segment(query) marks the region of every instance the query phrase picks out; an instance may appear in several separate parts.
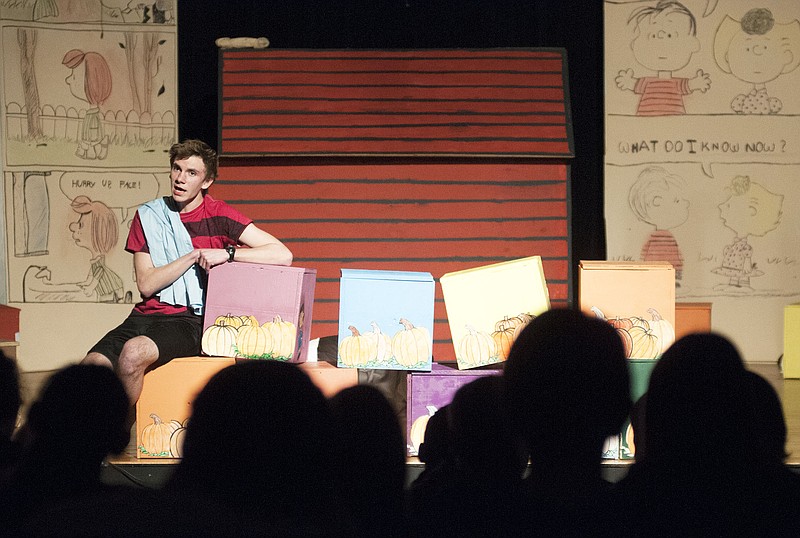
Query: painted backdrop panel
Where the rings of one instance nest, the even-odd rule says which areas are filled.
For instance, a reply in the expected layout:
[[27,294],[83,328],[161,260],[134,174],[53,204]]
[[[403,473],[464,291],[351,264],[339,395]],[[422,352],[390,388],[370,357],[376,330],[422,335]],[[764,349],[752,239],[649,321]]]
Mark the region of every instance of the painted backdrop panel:
[[609,260],[664,259],[676,267],[676,301],[711,301],[713,329],[731,337],[749,361],[775,361],[781,355],[783,307],[800,297],[800,187],[796,181],[800,170],[800,60],[800,3],[792,0],[764,2],[743,1],[687,0],[683,2],[623,1],[605,2],[606,133],[605,206]]

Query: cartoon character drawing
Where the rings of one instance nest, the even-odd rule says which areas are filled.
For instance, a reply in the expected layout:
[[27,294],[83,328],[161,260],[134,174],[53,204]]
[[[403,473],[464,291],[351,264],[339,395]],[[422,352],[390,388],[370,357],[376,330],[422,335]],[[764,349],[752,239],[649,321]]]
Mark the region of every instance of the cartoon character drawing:
[[627,23],[635,22],[635,32],[631,47],[637,62],[646,68],[656,71],[657,75],[635,78],[633,68],[621,70],[615,79],[618,88],[641,95],[636,114],[640,116],[657,116],[686,114],[683,97],[697,91],[705,93],[712,83],[708,74],[699,69],[693,78],[675,78],[673,73],[687,66],[695,52],[700,50],[700,42],[696,35],[696,20],[692,13],[682,4],[675,0],[661,0],[654,6],[643,7],[633,11]]
[[100,106],[107,100],[111,93],[112,87],[111,71],[104,57],[97,52],[84,52],[78,49],[72,49],[65,54],[61,63],[71,70],[70,74],[65,80],[72,94],[79,99],[88,103],[92,108],[88,109],[82,123],[78,147],[75,154],[82,159],[105,159],[108,153],[109,139],[104,132]]
[[105,262],[105,256],[117,245],[119,233],[117,220],[112,210],[102,202],[92,200],[82,195],[76,197],[71,203],[72,209],[79,214],[78,220],[70,224],[69,228],[76,245],[88,249],[92,254],[90,270],[85,281],[78,284],[87,296],[94,295],[98,302],[119,302],[123,299],[124,291],[124,284],[119,275],[109,268]]
[[88,301],[109,303],[130,302],[132,293],[124,291],[124,284],[120,276],[106,265],[105,256],[115,248],[118,242],[119,232],[117,219],[112,210],[102,202],[93,200],[81,194],[70,203],[71,207],[78,215],[78,219],[68,225],[76,246],[87,249],[91,254],[90,267],[86,279],[80,282],[68,283],[51,283],[51,270],[44,266],[33,266],[29,267],[23,280],[25,302],[84,302]]
[[735,176],[729,188],[731,194],[728,199],[718,206],[724,225],[736,234],[732,243],[724,247],[722,265],[712,270],[713,273],[729,277],[729,284],[716,286],[715,290],[740,292],[750,290],[750,279],[764,274],[753,260],[753,248],[748,242],[748,236],[760,237],[778,227],[782,214],[782,204],[784,196],[770,192],[758,183],[751,182],[749,176]]
[[780,99],[768,95],[766,84],[784,74],[792,71],[800,65],[800,21],[796,20],[785,24],[776,23],[770,10],[765,8],[750,9],[739,22],[727,15],[716,32],[714,43],[714,57],[721,70],[734,76],[739,79],[752,85],[749,93],[736,95],[730,105],[731,109],[738,114],[777,114],[784,107]]
[[682,225],[688,219],[690,203],[684,194],[685,182],[681,177],[670,173],[662,167],[651,166],[642,170],[629,192],[629,204],[632,211],[640,221],[653,225],[655,229],[644,244],[641,251],[641,259],[645,261],[668,261],[673,265],[675,272],[676,286],[680,286],[680,282],[682,278],[683,258],[677,241],[670,230]]

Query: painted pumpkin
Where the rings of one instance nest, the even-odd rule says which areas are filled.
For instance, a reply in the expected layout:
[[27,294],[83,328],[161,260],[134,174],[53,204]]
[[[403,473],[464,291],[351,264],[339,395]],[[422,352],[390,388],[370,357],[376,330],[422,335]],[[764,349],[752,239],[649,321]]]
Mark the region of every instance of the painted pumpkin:
[[238,333],[238,329],[230,325],[219,325],[215,324],[210,326],[204,331],[201,342],[201,348],[207,355],[214,356],[220,356],[233,357],[237,354],[235,349]]
[[490,335],[494,341],[497,357],[503,361],[507,358],[513,343],[518,333],[517,332],[520,326],[518,323],[513,322],[506,317],[505,319],[495,324],[495,331]]
[[154,422],[146,426],[142,429],[140,449],[151,455],[168,455],[170,452],[170,438],[175,429],[174,423],[164,423],[157,414],[154,413],[149,416]]
[[616,331],[622,340],[624,352],[626,358],[630,358],[633,350],[633,340],[631,334],[628,329],[620,328],[616,328]]
[[490,336],[483,332],[478,331],[468,325],[467,328],[468,334],[463,337],[459,343],[458,356],[459,362],[467,366],[477,366],[488,363],[497,353],[495,342]]
[[415,455],[419,453],[419,447],[424,441],[425,433],[429,419],[437,412],[437,408],[432,405],[426,406],[427,414],[421,415],[414,420],[411,427],[409,435],[409,439]]
[[240,356],[247,357],[260,357],[272,350],[272,342],[270,334],[260,326],[245,325],[240,328],[237,336],[236,345]]
[[674,328],[670,322],[662,318],[658,311],[651,307],[647,312],[651,314],[652,320],[650,323],[650,328],[659,340],[660,345],[659,354],[663,354],[667,349],[675,340],[675,332]]
[[617,317],[610,321],[601,310],[597,306],[592,306],[591,310],[597,318],[601,319],[607,322],[615,328],[622,341],[625,355],[628,359],[632,356],[633,346],[633,341],[630,329],[634,328],[633,321],[629,318],[621,318]]
[[390,337],[381,331],[381,330],[377,323],[373,321],[371,324],[373,330],[363,335],[365,337],[370,339],[374,345],[376,350],[375,359],[378,362],[388,362],[392,357],[392,342]]
[[532,315],[528,313],[520,313],[520,314],[511,319],[518,320],[514,330],[514,341],[518,337],[521,332],[536,316]]
[[653,359],[659,356],[660,344],[656,335],[651,330],[638,326],[634,326],[628,331],[631,336],[632,344],[631,358],[640,358]]
[[632,424],[628,423],[625,434],[625,441],[629,449],[631,455],[635,454],[634,430]]
[[242,321],[242,325],[249,325],[256,326],[260,325],[256,317],[252,315],[244,315],[239,317]]
[[356,327],[351,325],[347,328],[352,332],[351,336],[345,337],[339,345],[339,357],[342,363],[346,366],[352,367],[365,364],[374,359],[376,352],[376,348],[372,340],[360,334]]
[[271,322],[267,322],[262,326],[270,335],[272,343],[272,352],[273,356],[278,357],[291,358],[295,350],[296,328],[294,324],[288,321],[284,321],[280,315],[276,315]]
[[171,457],[178,458],[183,458],[183,447],[186,431],[186,429],[183,425],[173,431],[170,437],[170,444],[169,442]]
[[397,362],[402,365],[409,367],[414,366],[422,362],[427,362],[431,355],[430,344],[430,336],[428,330],[423,327],[416,327],[408,320],[401,318],[400,321],[404,328],[396,333],[392,339],[392,351]]
[[236,316],[229,314],[225,315],[219,316],[215,319],[214,325],[225,326],[231,326],[238,329],[243,324],[241,316]]

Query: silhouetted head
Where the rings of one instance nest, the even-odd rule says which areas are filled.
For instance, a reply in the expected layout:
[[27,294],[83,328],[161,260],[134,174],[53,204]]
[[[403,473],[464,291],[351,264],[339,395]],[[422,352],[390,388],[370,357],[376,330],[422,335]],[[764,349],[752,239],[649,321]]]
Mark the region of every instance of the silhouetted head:
[[21,405],[21,398],[18,369],[15,362],[0,350],[0,444],[7,442],[11,439],[17,420],[18,413]]
[[96,365],[78,364],[65,367],[52,375],[45,385],[37,401],[33,403],[28,413],[26,424],[30,442],[39,446],[49,446],[58,453],[68,454],[72,457],[84,456],[88,459],[101,460],[110,453],[122,453],[130,439],[130,431],[127,427],[129,404],[122,382],[110,368]]
[[461,468],[479,475],[506,480],[520,479],[527,463],[527,453],[521,446],[516,435],[513,435],[509,418],[502,405],[504,383],[501,377],[492,375],[478,378],[459,388],[447,410],[451,436],[451,450]]
[[673,459],[702,461],[706,463],[728,461],[726,457],[742,457],[742,423],[746,417],[747,398],[743,394],[745,368],[740,354],[730,341],[720,335],[708,333],[687,335],[672,344],[657,363],[650,378],[645,416],[647,432],[647,459]]
[[571,309],[552,309],[537,317],[521,332],[511,349],[504,371],[507,412],[515,420],[517,429],[529,443],[531,449],[545,447],[558,450],[597,452],[598,460],[603,441],[608,436],[619,432],[631,405],[628,372],[623,344],[615,329],[606,322]]
[[272,504],[272,508],[304,505],[309,499],[310,490],[319,493],[329,484],[329,459],[333,444],[331,416],[326,399],[308,376],[294,364],[271,361],[248,360],[223,369],[212,377],[194,401],[192,414],[188,421],[184,445],[184,458],[175,472],[175,484],[192,489],[198,494],[228,500],[242,506]]
[[787,455],[785,450],[787,439],[787,428],[780,398],[772,385],[765,379],[753,371],[746,371],[744,375],[743,392],[749,400],[749,423],[751,431],[746,433],[746,439],[750,441],[752,448],[748,452],[748,458],[772,464],[781,465],[785,462]]
[[405,483],[405,444],[402,431],[396,415],[392,406],[380,390],[370,385],[359,385],[343,389],[329,400],[340,445],[340,454],[345,457],[347,463],[344,469],[345,478],[352,488],[364,488],[370,490],[381,490],[401,494]]
[[448,421],[448,416],[449,403],[438,409],[427,421],[423,442],[419,445],[418,454],[419,460],[425,464],[427,468],[432,468],[447,460],[451,457],[451,438]]

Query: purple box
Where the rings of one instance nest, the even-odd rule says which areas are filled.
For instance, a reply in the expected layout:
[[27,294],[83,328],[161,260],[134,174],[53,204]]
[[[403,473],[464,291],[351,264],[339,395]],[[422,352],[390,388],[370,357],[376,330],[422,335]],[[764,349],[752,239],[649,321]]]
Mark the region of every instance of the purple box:
[[428,419],[440,408],[450,403],[459,388],[480,377],[491,375],[500,375],[503,371],[499,369],[477,369],[463,370],[433,362],[431,372],[411,372],[407,377],[407,410],[406,414],[407,428],[407,455],[412,456],[418,455],[418,449],[424,438],[425,429]]
[[207,355],[279,360],[296,363],[305,362],[307,357],[317,270],[305,268],[234,262],[219,265],[212,268],[209,273],[205,311],[202,350]]

